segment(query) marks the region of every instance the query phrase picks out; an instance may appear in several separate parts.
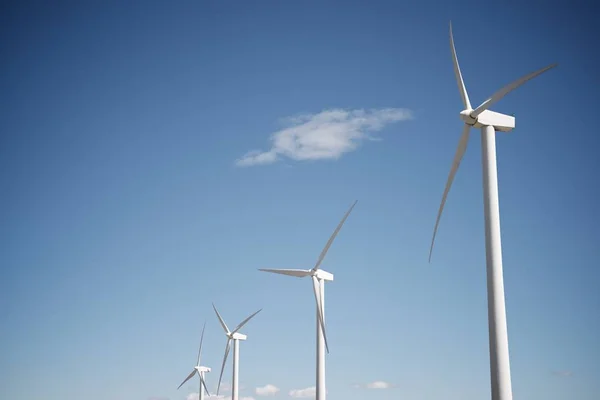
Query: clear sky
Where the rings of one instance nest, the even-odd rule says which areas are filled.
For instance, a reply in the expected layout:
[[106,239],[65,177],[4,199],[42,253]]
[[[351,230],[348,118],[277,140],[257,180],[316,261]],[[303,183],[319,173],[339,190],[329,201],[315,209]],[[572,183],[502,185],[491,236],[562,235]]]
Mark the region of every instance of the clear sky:
[[[480,139],[475,131],[447,202],[431,264],[427,260],[436,213],[461,130],[461,102],[452,69],[447,23],[452,19],[459,60],[472,103],[477,105],[511,80],[556,61],[559,66],[508,95],[492,109],[516,115],[516,130],[497,136],[504,270],[514,398],[594,400],[600,398],[600,366],[599,215],[597,209],[600,135],[594,121],[597,114],[600,64],[592,5],[521,1],[514,5],[484,3],[348,1],[145,1],[4,2],[0,8],[0,398],[8,400],[183,400],[197,391],[197,379],[175,390],[194,365],[202,324],[207,321],[202,363],[214,369],[206,378],[214,391],[226,340],[210,304],[214,301],[230,327],[260,308],[264,309],[242,330],[249,338],[240,345],[240,395],[260,400],[273,384],[273,400],[293,399],[315,384],[315,313],[310,281],[257,272],[257,268],[311,268],[334,228],[354,199],[359,201],[321,266],[336,276],[326,287],[326,316],[331,353],[326,357],[329,400],[441,399],[474,400],[490,397]],[[231,357],[223,381],[231,382]]]

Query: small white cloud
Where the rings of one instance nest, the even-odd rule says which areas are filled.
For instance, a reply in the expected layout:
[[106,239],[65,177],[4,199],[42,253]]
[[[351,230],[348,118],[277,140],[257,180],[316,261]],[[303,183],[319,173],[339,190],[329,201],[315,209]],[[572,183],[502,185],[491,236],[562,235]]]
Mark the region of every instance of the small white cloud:
[[411,110],[394,108],[374,110],[350,110],[338,109],[326,110],[316,114],[308,114],[285,118],[283,122],[287,127],[271,134],[272,148],[267,151],[254,150],[247,153],[234,163],[241,167],[270,164],[275,162],[282,156],[299,161],[303,160],[338,159],[345,153],[356,150],[364,139],[378,140],[368,134],[381,130],[388,124],[395,122],[411,119],[412,115]]
[[266,396],[273,395],[280,391],[281,390],[277,387],[271,384],[268,384],[263,387],[257,387],[254,392],[258,395],[262,396]]
[[382,381],[373,381],[375,382],[368,383],[367,386],[368,389],[386,389],[392,387],[392,386],[390,383]]
[[298,398],[314,398],[316,395],[316,388],[315,386],[303,389],[295,389],[290,391],[289,394],[291,397]]
[[[204,399],[207,400],[223,400],[227,397],[224,395],[218,395],[212,394],[208,397],[205,392],[204,395]],[[186,400],[198,400],[199,396],[197,392],[194,392],[187,395]]]
[[375,381],[365,384],[355,384],[351,386],[356,389],[362,388],[371,389],[386,389],[393,388],[396,386],[393,384],[388,382],[382,381]]
[[260,165],[274,163],[277,159],[277,153],[271,150],[267,152],[262,152],[258,150],[254,150],[247,153],[241,158],[236,161],[236,165],[242,167],[256,165]]

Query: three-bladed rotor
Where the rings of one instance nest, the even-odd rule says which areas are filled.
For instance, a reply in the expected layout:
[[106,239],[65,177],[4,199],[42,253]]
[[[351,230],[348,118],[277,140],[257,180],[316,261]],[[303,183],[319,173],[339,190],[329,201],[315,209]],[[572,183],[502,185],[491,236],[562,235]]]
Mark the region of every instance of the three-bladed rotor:
[[329,249],[340,230],[353,209],[357,202],[356,200],[351,206],[342,219],[329,239],[322,251],[314,267],[310,270],[294,269],[259,269],[260,271],[292,276],[300,278],[310,276],[312,280],[315,299],[318,311],[319,323],[323,336],[327,352],[329,353],[329,351],[324,320],[324,316],[321,297],[321,293],[319,285],[319,280],[328,281],[333,281],[333,274],[332,274],[319,268]]
[[252,318],[263,309],[260,309],[245,319],[232,331],[230,331],[225,322],[221,316],[213,303],[213,308],[218,318],[220,323],[224,330],[227,337],[227,341],[223,360],[218,383],[217,390],[217,395],[219,394],[220,386],[224,369],[231,346],[231,340],[246,340],[247,336],[240,333],[239,334],[239,330]]
[[206,392],[208,396],[211,396],[206,386],[203,375],[204,372],[210,372],[211,370],[210,368],[202,366],[200,362],[201,356],[202,347],[203,339],[206,323],[204,323],[202,331],[199,349],[197,358],[197,362],[195,367],[182,383],[179,385],[178,389],[182,386],[196,374],[198,374],[200,381],[199,397],[203,387]]
[[430,250],[429,261],[431,261],[431,257],[438,227],[446,200],[457,171],[464,155],[468,144],[471,127],[493,126],[496,131],[508,132],[514,128],[514,117],[509,116],[488,110],[490,107],[501,99],[510,92],[522,85],[526,82],[556,66],[558,64],[552,64],[548,66],[524,76],[498,91],[474,109],[472,108],[459,65],[454,44],[452,29],[452,24],[450,23],[449,31],[450,35],[450,46],[452,55],[454,71],[456,78],[460,95],[465,109],[460,112],[460,117],[464,124],[463,130],[442,197],[435,224]]

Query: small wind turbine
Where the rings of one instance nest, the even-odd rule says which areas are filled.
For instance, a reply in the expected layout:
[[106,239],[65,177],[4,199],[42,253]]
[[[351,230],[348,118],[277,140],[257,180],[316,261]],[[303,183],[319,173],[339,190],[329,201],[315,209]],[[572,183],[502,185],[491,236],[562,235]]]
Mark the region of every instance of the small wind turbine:
[[429,256],[430,261],[438,225],[448,193],[467,146],[471,127],[480,128],[482,137],[481,143],[482,154],[486,253],[489,341],[492,400],[512,400],[512,395],[504,290],[502,264],[499,208],[497,175],[495,131],[510,132],[515,126],[515,117],[490,111],[489,107],[510,92],[526,82],[558,65],[553,64],[525,76],[498,91],[476,108],[472,109],[459,66],[454,45],[451,22],[450,24],[450,45],[456,79],[465,110],[460,112],[460,118],[465,122],[464,127],[443,194],[434,229]]
[[221,325],[223,328],[227,337],[228,337],[223,361],[217,388],[217,395],[219,394],[220,386],[224,369],[230,349],[231,341],[234,343],[233,354],[233,368],[232,391],[232,400],[238,400],[238,380],[239,358],[239,340],[246,340],[247,336],[238,332],[248,321],[262,310],[261,309],[251,315],[244,320],[231,332],[218,312],[213,302],[213,307]]
[[316,302],[316,320],[317,347],[316,352],[317,356],[316,365],[316,400],[326,400],[325,373],[325,354],[322,347],[325,347],[329,353],[324,320],[324,281],[333,281],[333,274],[319,268],[325,256],[338,233],[357,202],[355,201],[342,219],[329,239],[325,247],[322,251],[316,264],[311,270],[289,269],[258,269],[261,271],[274,273],[297,277],[299,278],[311,276],[313,284],[313,289]]
[[200,381],[199,394],[199,400],[203,400],[203,393],[202,388],[204,388],[208,396],[211,396],[206,386],[205,382],[204,373],[211,371],[211,368],[207,367],[201,366],[200,361],[204,332],[206,323],[205,322],[202,331],[200,344],[199,348],[197,361],[196,365],[192,371],[184,381],[179,385],[178,389],[190,379],[197,373],[199,377]]

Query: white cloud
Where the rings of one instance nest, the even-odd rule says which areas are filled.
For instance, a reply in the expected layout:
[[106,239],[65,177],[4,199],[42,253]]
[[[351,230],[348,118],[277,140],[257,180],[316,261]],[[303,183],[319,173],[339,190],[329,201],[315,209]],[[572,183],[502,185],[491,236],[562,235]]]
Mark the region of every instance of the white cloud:
[[354,110],[334,109],[323,111],[317,114],[306,114],[284,119],[285,128],[271,134],[272,148],[267,151],[252,150],[236,161],[236,165],[242,167],[275,163],[281,157],[286,157],[299,161],[303,160],[338,159],[345,153],[356,150],[364,139],[378,140],[368,134],[380,130],[390,123],[411,119],[412,115],[411,110],[394,108],[371,110],[358,109]]
[[[213,394],[212,394],[209,396],[206,395],[206,392],[204,398],[206,400],[224,400],[226,396],[225,395],[221,395],[217,396]],[[197,392],[194,392],[187,395],[186,400],[197,400],[200,398],[199,397]]]
[[277,161],[277,154],[275,151],[271,150],[267,152],[262,152],[259,150],[253,150],[248,152],[241,158],[236,161],[236,165],[242,167],[256,165],[270,164]]
[[316,394],[316,388],[315,386],[303,389],[295,389],[290,391],[289,394],[291,397],[298,398],[314,398]]
[[254,392],[258,395],[263,396],[273,395],[280,391],[280,389],[275,386],[271,384],[268,384],[263,387],[257,387]]
[[382,381],[375,381],[367,384],[367,388],[372,389],[387,389],[392,387],[392,385],[390,383]]
[[386,389],[393,388],[396,386],[393,384],[388,382],[382,381],[375,381],[365,384],[356,384],[352,385],[352,387],[357,389],[361,388],[374,389]]

